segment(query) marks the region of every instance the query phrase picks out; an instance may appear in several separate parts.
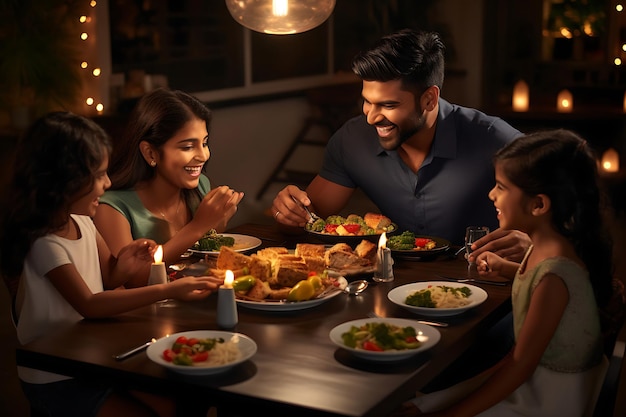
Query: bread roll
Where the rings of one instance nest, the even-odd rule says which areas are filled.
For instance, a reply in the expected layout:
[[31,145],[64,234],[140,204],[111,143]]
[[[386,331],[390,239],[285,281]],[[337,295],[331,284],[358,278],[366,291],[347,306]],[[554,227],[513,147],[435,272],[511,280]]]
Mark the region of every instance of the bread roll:
[[316,257],[323,258],[326,251],[325,245],[321,244],[297,243],[295,251],[295,255],[303,257]]
[[356,247],[354,251],[356,255],[362,258],[370,260],[370,262],[374,263],[375,258],[377,254],[378,247],[374,243],[367,240],[362,240]]
[[363,217],[366,224],[370,227],[376,230],[381,230],[391,225],[391,220],[387,217],[381,214],[375,213],[366,213],[364,217]]
[[239,253],[235,251],[230,247],[222,246],[219,253],[216,264],[217,268],[226,270],[227,269],[233,270],[240,269],[247,267],[250,261],[250,256]]

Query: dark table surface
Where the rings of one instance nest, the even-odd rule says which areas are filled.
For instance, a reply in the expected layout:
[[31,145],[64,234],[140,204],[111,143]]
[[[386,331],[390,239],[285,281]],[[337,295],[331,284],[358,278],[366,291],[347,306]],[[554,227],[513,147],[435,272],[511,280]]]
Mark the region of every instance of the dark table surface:
[[[105,320],[84,320],[19,348],[16,355],[18,364],[70,375],[101,379],[149,390],[185,390],[214,404],[223,405],[238,413],[308,416],[381,416],[391,411],[438,375],[510,311],[510,286],[477,285],[488,292],[488,299],[480,305],[456,316],[434,318],[449,323],[448,328],[438,328],[442,338],[434,347],[403,361],[387,363],[370,362],[354,357],[347,351],[336,346],[329,338],[329,331],[340,323],[367,317],[372,311],[383,317],[418,319],[430,319],[410,312],[388,301],[387,294],[393,287],[413,282],[438,280],[437,275],[464,276],[467,272],[467,264],[463,256],[452,257],[450,251],[433,259],[396,259],[394,265],[395,281],[388,283],[371,283],[367,290],[357,297],[341,294],[318,306],[306,310],[276,312],[253,310],[238,306],[239,321],[234,331],[248,335],[257,343],[258,351],[252,358],[221,374],[202,376],[191,376],[174,373],[151,361],[144,351],[123,361],[116,361],[113,356],[152,339],[184,331],[217,329],[216,314],[217,294],[198,302],[175,302],[159,303]],[[315,242],[307,235],[284,235],[273,226],[245,224],[228,231],[262,238],[263,246],[282,246],[294,249],[296,242]]]

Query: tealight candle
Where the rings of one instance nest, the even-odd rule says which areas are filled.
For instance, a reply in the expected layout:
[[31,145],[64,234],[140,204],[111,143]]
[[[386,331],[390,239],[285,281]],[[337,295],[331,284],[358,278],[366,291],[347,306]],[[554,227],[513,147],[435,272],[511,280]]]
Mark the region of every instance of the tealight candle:
[[231,270],[227,270],[225,274],[224,284],[218,289],[217,318],[217,323],[220,328],[227,329],[235,327],[238,322],[238,315],[236,306],[235,295],[233,287],[234,274]]
[[393,261],[391,254],[391,250],[386,247],[387,238],[385,231],[380,235],[378,247],[377,258],[376,272],[374,273],[373,280],[377,282],[390,282],[394,280],[393,267],[392,269]]
[[152,263],[149,277],[148,281],[148,285],[167,283],[167,277],[165,265],[162,261],[163,257],[163,250],[161,245],[159,245],[154,255],[154,263]]

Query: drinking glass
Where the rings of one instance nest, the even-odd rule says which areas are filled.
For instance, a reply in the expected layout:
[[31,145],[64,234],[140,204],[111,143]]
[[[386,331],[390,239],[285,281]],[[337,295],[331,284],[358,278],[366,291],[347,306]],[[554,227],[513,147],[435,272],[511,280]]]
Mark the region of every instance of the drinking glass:
[[489,233],[490,231],[489,227],[483,226],[470,226],[466,228],[465,241],[466,257],[469,263],[469,256],[472,251],[471,246],[473,243]]

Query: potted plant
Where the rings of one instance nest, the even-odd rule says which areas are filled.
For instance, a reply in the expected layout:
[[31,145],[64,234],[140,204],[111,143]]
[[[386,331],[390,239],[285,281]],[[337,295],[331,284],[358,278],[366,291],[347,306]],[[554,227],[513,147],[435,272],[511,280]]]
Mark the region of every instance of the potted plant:
[[28,124],[32,118],[49,111],[59,109],[70,109],[75,103],[81,88],[79,49],[79,12],[86,2],[75,0],[3,0],[0,6],[0,108],[11,115],[15,127],[21,128]]

